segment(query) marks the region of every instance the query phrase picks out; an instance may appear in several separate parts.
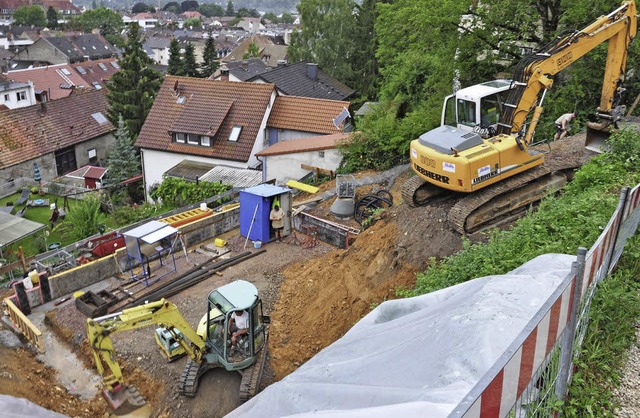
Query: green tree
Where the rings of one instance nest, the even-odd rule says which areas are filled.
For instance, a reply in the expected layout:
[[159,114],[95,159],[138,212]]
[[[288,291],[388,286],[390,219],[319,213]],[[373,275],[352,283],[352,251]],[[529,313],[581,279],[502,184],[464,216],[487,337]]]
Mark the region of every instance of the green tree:
[[200,74],[198,70],[198,67],[195,56],[195,49],[194,45],[190,42],[188,42],[185,48],[184,59],[184,69],[187,76],[192,77],[200,77]]
[[246,59],[257,57],[259,57],[259,49],[258,45],[254,42],[253,41],[249,43],[247,51],[243,54],[243,60]]
[[247,8],[240,8],[236,13],[236,17],[242,18],[245,17],[251,17],[256,18],[260,17],[259,11],[258,13],[256,9],[252,9],[250,10]]
[[178,38],[173,38],[170,43],[169,47],[168,74],[171,75],[183,76],[186,74],[183,60],[182,59],[181,48],[177,39]]
[[225,16],[235,16],[234,6],[232,0],[229,0],[226,7]]
[[140,159],[133,144],[133,141],[121,115],[118,119],[118,127],[115,133],[115,144],[108,154],[107,163],[108,170],[106,174],[107,180],[107,185],[118,185],[123,181],[141,173],[141,166]]
[[99,29],[101,35],[105,37],[109,42],[120,47],[124,45],[122,38],[120,34],[124,26],[121,15],[110,9],[101,6],[100,8],[86,11],[72,21],[71,25],[87,33],[91,32],[94,29]]
[[187,28],[192,28],[190,27],[196,28],[200,28],[202,24],[200,18],[196,17],[191,17],[193,18],[189,18],[184,21],[184,27]]
[[137,2],[139,3],[134,4],[131,10],[132,13],[136,14],[145,12],[149,11],[149,6],[145,3],[141,2]]
[[293,33],[291,44],[288,50],[289,59],[291,62],[308,61],[317,63],[320,68],[331,76],[349,85],[355,74],[351,64],[351,59],[354,54],[355,46],[354,42],[356,22],[356,3],[352,0],[302,0],[298,5],[298,9],[301,15],[302,31]]
[[195,0],[184,0],[181,4],[181,10],[182,12],[191,11],[197,11],[199,8],[198,2]]
[[263,20],[268,20],[273,23],[279,23],[279,19],[278,18],[275,14],[271,12],[267,12],[262,16]]
[[24,26],[45,27],[47,24],[47,19],[44,10],[39,6],[34,5],[30,6],[22,6],[17,8],[14,13],[13,17],[15,25]]
[[294,23],[295,19],[290,13],[283,13],[281,19],[280,18],[281,23],[290,24]]
[[49,6],[46,13],[47,23],[47,27],[50,29],[56,29],[58,25],[58,14],[56,10],[51,6]]
[[168,3],[161,9],[164,11],[172,12],[173,13],[180,14],[181,12],[181,8],[180,4],[174,1]]
[[112,75],[111,82],[107,85],[109,90],[107,96],[109,103],[108,115],[111,122],[115,125],[121,115],[129,131],[134,138],[138,135],[151,107],[162,80],[162,75],[150,66],[154,63],[142,48],[142,37],[139,26],[135,24],[131,24],[128,29],[128,39],[124,49],[122,57],[119,61],[121,70]]
[[374,25],[377,17],[376,10],[377,0],[363,0],[362,5],[358,7],[358,11],[356,19],[356,30],[354,38],[355,46],[353,60],[353,66],[356,77],[355,77],[351,86],[355,89],[364,100],[375,100],[377,97],[377,86],[379,82],[378,65],[377,60],[375,56],[377,48],[377,40]]
[[203,15],[207,17],[211,17],[214,16],[218,17],[220,16],[224,16],[225,12],[224,8],[220,5],[207,3],[208,4],[201,4],[199,8],[199,12]]
[[217,55],[217,51],[215,45],[215,40],[211,27],[206,34],[208,35],[203,53],[203,61],[200,67],[200,73],[201,77],[206,78],[210,77],[219,68],[220,64]]

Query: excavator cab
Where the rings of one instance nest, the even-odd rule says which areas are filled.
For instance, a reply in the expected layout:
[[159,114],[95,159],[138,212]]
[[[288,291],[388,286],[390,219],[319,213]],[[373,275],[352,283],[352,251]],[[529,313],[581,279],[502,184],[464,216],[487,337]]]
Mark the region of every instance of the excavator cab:
[[495,134],[507,95],[512,87],[511,80],[498,79],[458,90],[455,94],[445,97],[441,120],[441,126],[448,126],[457,128],[463,135],[469,132],[476,132],[485,137],[491,137]]
[[[211,292],[208,297],[208,308],[207,318],[203,318],[204,322],[209,324],[205,338],[217,356],[220,364],[228,370],[241,370],[253,364],[257,353],[263,349],[266,341],[266,326],[268,319],[263,314],[262,303],[258,296],[256,287],[248,282],[239,280],[219,288]],[[249,316],[249,325],[247,334],[240,336],[237,341],[235,353],[231,354],[231,336],[230,329],[232,313],[246,311]],[[221,313],[214,317],[210,316],[216,312]]]

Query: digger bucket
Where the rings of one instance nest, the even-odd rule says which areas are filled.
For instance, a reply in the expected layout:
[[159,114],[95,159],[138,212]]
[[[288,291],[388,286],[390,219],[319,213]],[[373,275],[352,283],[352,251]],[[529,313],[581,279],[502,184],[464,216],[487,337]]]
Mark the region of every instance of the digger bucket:
[[135,386],[130,386],[126,387],[120,386],[112,391],[104,389],[102,393],[114,415],[122,415],[129,414],[134,411],[145,406],[146,402]]
[[601,124],[593,123],[589,122],[591,123],[587,123],[587,127],[585,144],[585,148],[589,150],[600,154],[604,152],[609,148],[606,142],[610,135],[610,125],[604,126]]

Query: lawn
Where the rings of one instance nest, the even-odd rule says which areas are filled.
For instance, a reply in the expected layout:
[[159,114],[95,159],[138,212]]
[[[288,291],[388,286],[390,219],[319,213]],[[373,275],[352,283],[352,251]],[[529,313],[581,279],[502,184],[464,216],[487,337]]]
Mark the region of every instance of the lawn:
[[[51,226],[49,219],[51,213],[49,205],[37,207],[28,207],[24,213],[24,218],[36,222],[50,226],[45,231],[49,232],[49,236],[45,236],[45,232],[39,232],[31,236],[25,238],[11,245],[3,250],[5,258],[13,260],[15,256],[10,255],[17,250],[18,246],[22,246],[26,256],[36,255],[41,252],[38,248],[38,241],[40,241],[41,250],[46,239],[47,245],[58,241],[63,246],[71,243],[71,239],[65,239],[58,231],[51,231]],[[40,199],[49,200],[49,203],[54,203],[57,198],[58,203],[58,207],[62,207],[64,198],[58,196],[46,194],[44,195],[31,194],[28,199],[33,200]],[[0,199],[0,206],[6,206],[7,202],[15,203],[20,198],[21,192]],[[23,204],[14,208],[11,213],[15,215],[19,211],[26,206]],[[73,199],[69,199],[68,204],[71,208],[77,202]]]

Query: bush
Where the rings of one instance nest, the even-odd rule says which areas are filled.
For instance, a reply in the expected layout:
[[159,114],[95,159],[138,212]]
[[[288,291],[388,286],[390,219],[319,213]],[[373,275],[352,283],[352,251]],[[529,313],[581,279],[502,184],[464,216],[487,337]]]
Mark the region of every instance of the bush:
[[154,187],[150,192],[150,197],[156,202],[161,201],[164,205],[176,207],[197,203],[224,192],[228,190],[231,186],[203,181],[198,183],[186,181],[187,180],[167,176],[157,188]]

